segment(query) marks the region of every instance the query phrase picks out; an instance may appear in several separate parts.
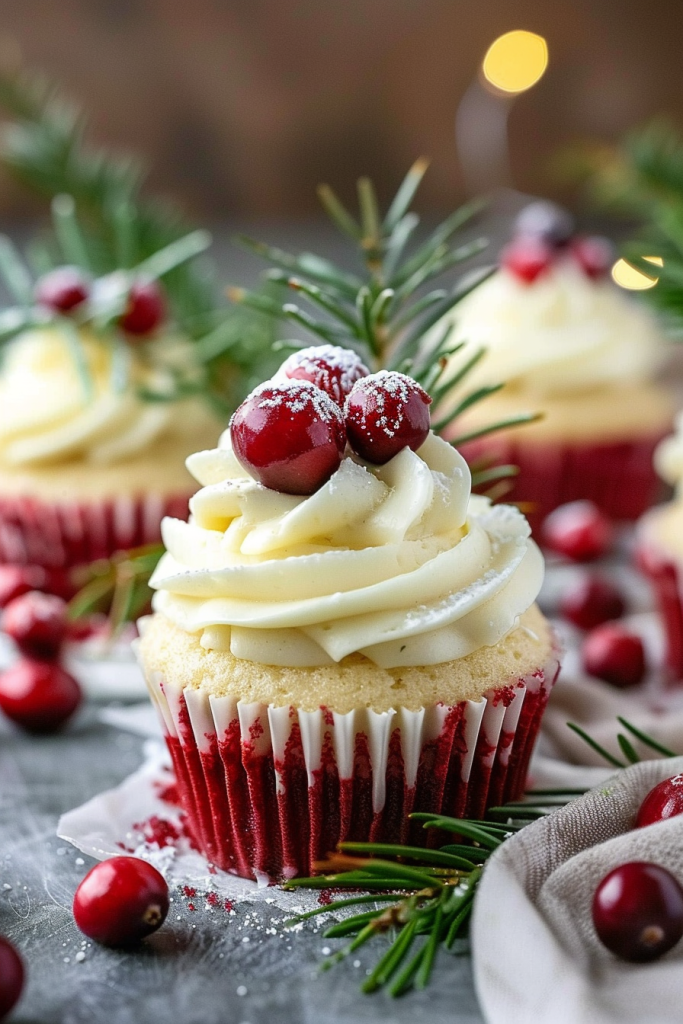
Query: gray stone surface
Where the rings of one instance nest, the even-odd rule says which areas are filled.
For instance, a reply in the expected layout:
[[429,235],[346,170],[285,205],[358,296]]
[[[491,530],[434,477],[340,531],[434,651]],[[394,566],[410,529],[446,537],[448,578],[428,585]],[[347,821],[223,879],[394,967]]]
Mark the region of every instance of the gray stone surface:
[[21,950],[26,960],[29,980],[23,999],[10,1020],[30,1024],[209,1024],[405,1024],[428,1017],[433,1024],[483,1024],[472,983],[470,958],[441,954],[435,979],[428,990],[393,1001],[384,995],[362,996],[358,988],[364,972],[377,958],[381,940],[355,958],[321,974],[316,967],[324,959],[323,948],[337,945],[322,939],[312,923],[296,934],[282,931],[282,912],[267,907],[239,904],[234,915],[208,909],[200,897],[193,913],[182,893],[175,893],[170,915],[162,930],[135,950],[121,953],[86,943],[73,922],[70,906],[76,887],[92,863],[55,836],[58,815],[119,782],[143,761],[140,740],[97,723],[94,710],[88,710],[70,732],[55,738],[29,739],[0,724],[0,933],[7,935]]

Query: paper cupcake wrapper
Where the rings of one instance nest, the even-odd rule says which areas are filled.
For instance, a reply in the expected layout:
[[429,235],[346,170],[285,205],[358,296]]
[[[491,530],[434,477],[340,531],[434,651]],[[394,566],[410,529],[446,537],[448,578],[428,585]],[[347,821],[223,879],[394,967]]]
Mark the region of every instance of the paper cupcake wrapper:
[[665,637],[665,673],[670,685],[683,686],[683,564],[679,563],[659,546],[648,534],[648,516],[639,527],[636,551],[636,561],[639,569],[650,581]]
[[146,680],[158,711],[175,769],[181,802],[197,845],[213,865],[249,878],[276,880],[311,873],[313,864],[343,841],[411,842],[422,845],[437,838],[406,818],[412,811],[435,812],[464,817],[481,817],[487,807],[521,796],[529,761],[549,694],[560,667],[556,655],[534,673],[505,683],[481,699],[450,706],[440,704],[413,711],[402,708],[379,713],[363,709],[340,715],[323,707],[313,712],[211,696],[189,688],[183,689],[156,673]]
[[562,504],[580,499],[591,500],[614,520],[635,521],[657,501],[662,486],[653,466],[654,450],[663,435],[638,440],[597,444],[524,443],[521,439],[494,436],[480,439],[462,447],[461,452],[471,462],[484,457],[500,464],[514,464],[520,469],[511,491],[506,494],[505,500],[527,502],[534,506],[527,516],[535,529],[552,510]]
[[24,496],[14,497],[0,497],[0,563],[40,565],[49,568],[65,568],[109,557],[117,551],[160,541],[160,523],[165,515],[187,519],[189,492],[164,497],[157,495],[127,496],[96,501],[53,503]]

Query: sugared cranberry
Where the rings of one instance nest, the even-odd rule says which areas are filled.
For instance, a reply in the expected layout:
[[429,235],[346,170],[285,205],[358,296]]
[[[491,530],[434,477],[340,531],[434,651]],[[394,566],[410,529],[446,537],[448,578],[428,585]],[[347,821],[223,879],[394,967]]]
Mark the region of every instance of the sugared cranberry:
[[349,444],[360,457],[373,464],[383,465],[406,447],[417,450],[427,438],[430,427],[429,406],[432,398],[413,379],[395,371],[381,371],[376,374],[367,376],[356,382],[346,401],[345,410],[346,427]]
[[636,819],[635,827],[643,827],[678,815],[683,814],[683,774],[679,774],[661,782],[646,795],[639,809]]
[[2,627],[23,653],[30,657],[48,659],[56,657],[63,642],[67,631],[66,603],[63,599],[54,595],[33,591],[14,599],[5,609],[2,616]]
[[594,560],[606,554],[612,544],[613,536],[613,528],[611,522],[593,502],[581,500],[559,506],[545,519],[542,530],[542,537],[548,547],[573,561],[582,562]]
[[339,467],[345,450],[346,436],[341,410],[333,400],[310,381],[286,380],[278,382],[266,382],[255,389],[236,410],[230,422],[230,435],[234,453],[242,465],[266,487],[289,494],[310,495],[326,482]]
[[574,234],[574,219],[565,209],[548,200],[539,200],[529,204],[520,212],[515,221],[514,227],[515,233],[518,237],[531,238],[541,241],[552,248],[559,248],[568,244]]
[[59,313],[68,313],[80,305],[90,296],[90,281],[78,267],[72,266],[63,266],[55,269],[42,276],[36,284],[35,293],[36,301],[41,305]]
[[11,1011],[18,1001],[23,990],[25,973],[22,959],[13,945],[5,938],[0,935],[0,1020],[4,1019]]
[[16,598],[33,590],[46,591],[50,589],[50,578],[47,570],[40,566],[0,565],[0,608],[3,608]]
[[73,904],[74,918],[79,929],[90,938],[105,945],[118,946],[132,944],[153,933],[163,924],[169,909],[169,892],[165,879],[152,865],[136,857],[120,856],[103,861],[92,868],[77,888]]
[[0,675],[0,709],[14,722],[27,731],[36,734],[45,734],[58,731],[74,713],[81,702],[82,694],[78,682],[60,666],[51,662],[23,658]]
[[639,684],[643,679],[645,672],[645,656],[643,643],[640,637],[628,631],[618,624],[608,622],[594,629],[585,639],[581,649],[582,661],[586,672],[619,688],[628,688]]
[[604,623],[621,617],[625,610],[625,603],[619,591],[609,580],[594,574],[585,574],[563,593],[560,602],[560,609],[562,616],[581,629],[589,630]]
[[325,392],[341,407],[356,381],[368,375],[370,371],[354,351],[331,345],[323,345],[308,348],[292,353],[279,369],[275,379],[290,379],[309,380]]
[[674,946],[683,934],[683,890],[674,876],[666,869],[656,864],[640,861],[633,861],[616,868],[602,880],[596,890],[592,905],[593,922],[599,938],[608,949],[622,959],[633,962],[647,962],[658,958]]
[[158,282],[154,281],[139,280],[132,283],[128,295],[127,306],[120,320],[121,327],[128,333],[134,335],[146,335],[157,329],[165,319],[166,311],[166,305],[163,291]]
[[600,236],[591,236],[576,239],[571,246],[571,253],[585,274],[592,279],[600,279],[608,273],[614,261],[614,249],[609,240]]
[[517,238],[510,243],[501,251],[500,258],[501,265],[521,281],[527,284],[531,284],[536,281],[539,276],[549,270],[552,264],[552,250],[543,242],[534,238]]

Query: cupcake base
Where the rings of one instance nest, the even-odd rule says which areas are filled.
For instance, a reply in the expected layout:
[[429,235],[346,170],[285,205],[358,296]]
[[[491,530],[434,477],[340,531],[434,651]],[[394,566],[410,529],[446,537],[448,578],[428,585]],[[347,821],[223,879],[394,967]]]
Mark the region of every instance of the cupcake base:
[[309,873],[341,840],[426,843],[431,837],[407,816],[413,811],[434,812],[463,817],[480,817],[488,807],[522,795],[529,761],[549,694],[560,667],[555,653],[536,671],[492,689],[479,701],[466,700],[452,706],[438,704],[414,712],[403,708],[380,713],[365,709],[339,714],[322,707],[315,711],[244,702],[174,685],[157,672],[148,673],[148,688],[159,713],[176,773],[179,793],[194,840],[212,864],[247,878],[275,881]]
[[505,496],[505,500],[524,503],[526,515],[535,531],[557,506],[580,499],[592,501],[613,520],[635,521],[657,501],[661,485],[653,466],[654,451],[663,435],[657,434],[648,438],[598,443],[528,442],[517,436],[484,438],[462,446],[460,450],[470,464],[483,460],[490,464],[514,464],[520,469],[511,489]]
[[0,563],[36,565],[52,569],[63,569],[109,557],[118,551],[161,541],[160,524],[164,516],[187,519],[188,491],[181,494],[163,496],[155,495],[131,496],[67,503],[48,502],[24,496],[0,497]]

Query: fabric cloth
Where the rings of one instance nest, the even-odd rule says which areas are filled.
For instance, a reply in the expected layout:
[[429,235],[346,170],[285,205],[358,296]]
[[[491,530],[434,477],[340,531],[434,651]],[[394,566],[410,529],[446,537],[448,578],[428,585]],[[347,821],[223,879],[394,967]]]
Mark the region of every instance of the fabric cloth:
[[506,842],[489,861],[476,897],[472,926],[473,959],[476,988],[487,1024],[679,1024],[683,1018],[683,940],[660,960],[643,966],[617,960],[600,942],[592,925],[591,906],[594,891],[603,877],[616,866],[634,859],[657,862],[683,881],[683,816],[634,831],[633,821],[644,796],[659,782],[683,770],[683,757],[640,763],[620,772],[568,806],[531,825]]

